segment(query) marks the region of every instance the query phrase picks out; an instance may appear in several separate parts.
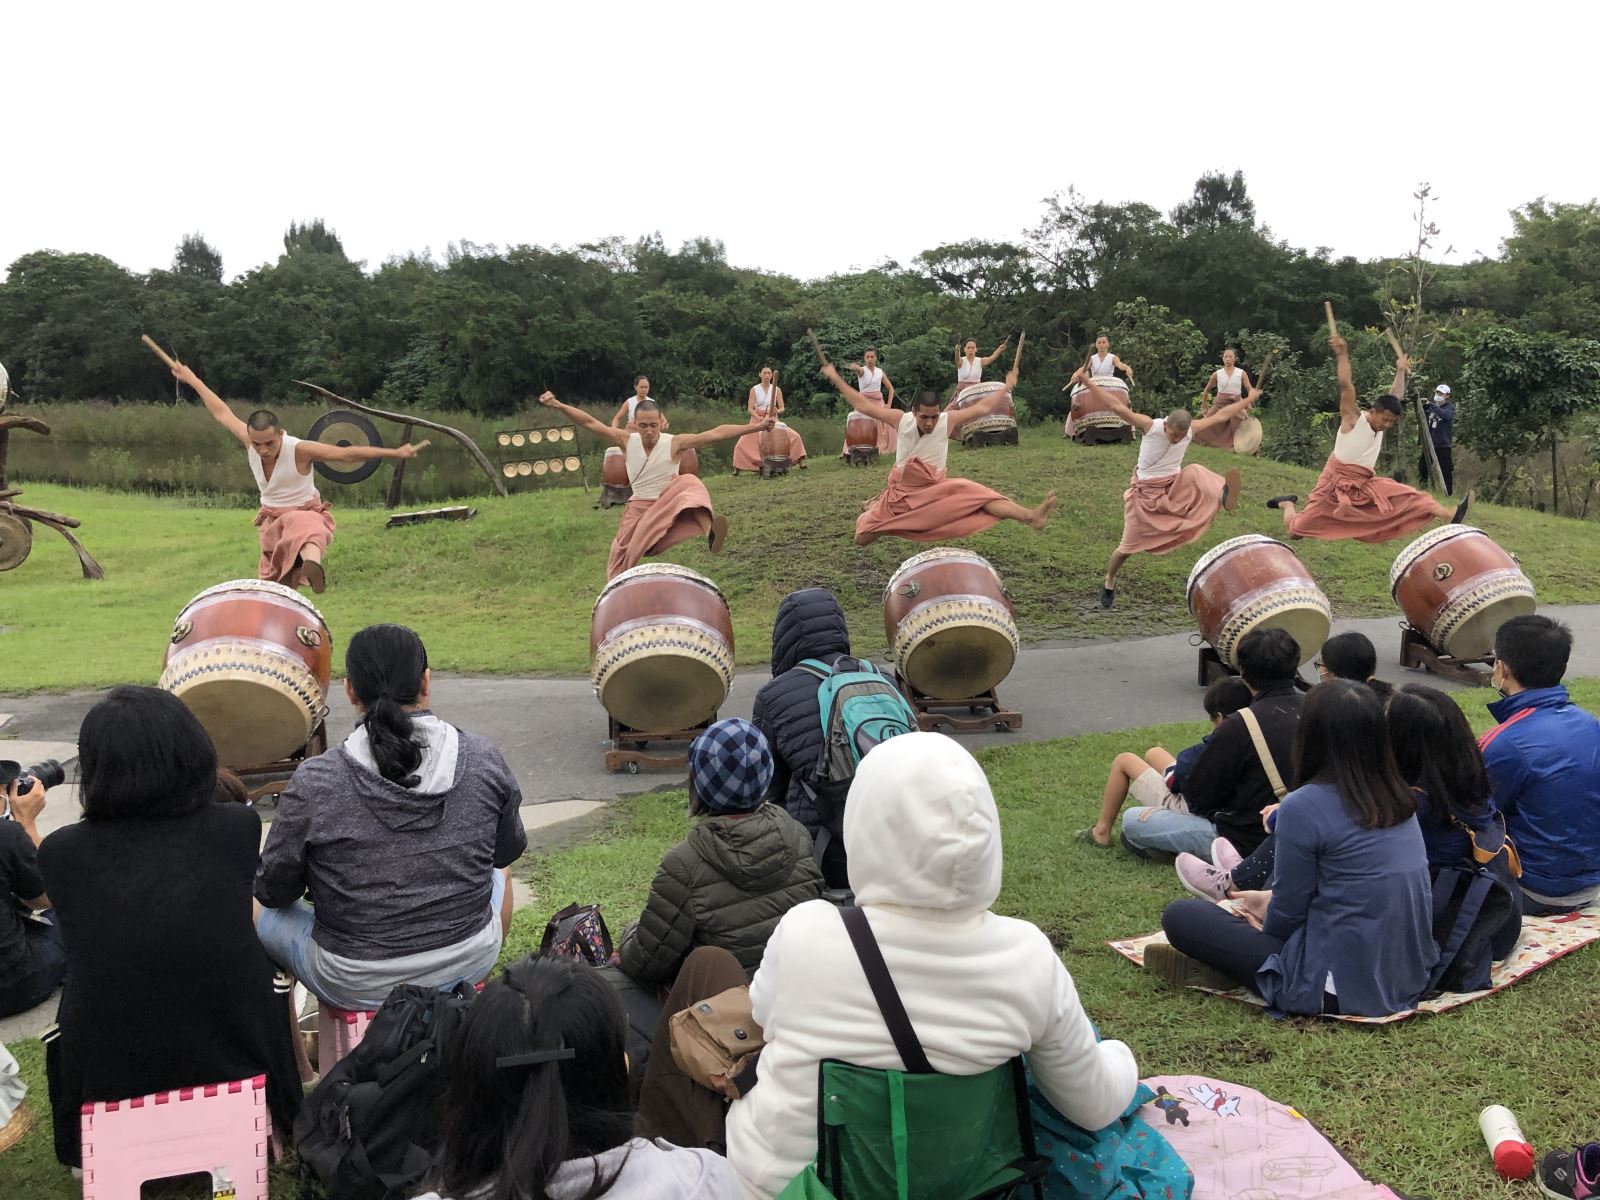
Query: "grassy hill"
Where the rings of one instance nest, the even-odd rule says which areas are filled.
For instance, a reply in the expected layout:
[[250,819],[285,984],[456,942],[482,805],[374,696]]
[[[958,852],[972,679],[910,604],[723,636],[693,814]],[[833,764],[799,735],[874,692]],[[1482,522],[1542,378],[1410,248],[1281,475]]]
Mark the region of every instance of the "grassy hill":
[[[401,621],[420,630],[439,669],[504,673],[582,673],[587,665],[589,617],[620,511],[593,509],[594,494],[565,489],[478,500],[478,519],[386,531],[382,511],[339,507],[338,488],[328,488],[340,529],[330,557],[330,591],[318,600],[338,640],[374,621]],[[0,578],[0,650],[5,691],[64,689],[155,679],[173,618],[193,594],[224,579],[254,576],[257,553],[249,508],[222,509],[136,494],[26,484],[24,501],[80,517],[82,538],[108,571],[105,582],[85,583],[65,542],[41,528],[29,561]],[[953,449],[950,467],[1030,504],[1057,488],[1062,506],[1043,534],[1009,523],[962,543],[991,560],[1015,598],[1019,625],[1026,639],[1139,636],[1189,627],[1183,592],[1188,572],[1204,549],[1238,533],[1280,531],[1279,517],[1260,503],[1273,493],[1310,491],[1313,471],[1196,448],[1189,457],[1220,470],[1237,461],[1245,471],[1244,502],[1233,516],[1223,514],[1202,541],[1163,557],[1140,556],[1122,574],[1116,610],[1098,608],[1098,578],[1121,530],[1121,495],[1133,466],[1133,447],[1080,447],[1043,427],[1025,431],[1019,448]],[[888,465],[851,470],[832,457],[836,444],[814,445],[815,465],[776,480],[718,475],[708,481],[715,503],[732,521],[731,545],[717,558],[698,543],[681,545],[666,556],[709,575],[729,597],[741,664],[767,660],[772,615],[782,594],[805,585],[830,587],[841,597],[859,645],[869,653],[883,647],[881,592],[888,576],[922,545],[888,540],[860,549],[851,540],[859,503],[880,490]],[[1523,510],[1485,506],[1472,519],[1520,558],[1545,603],[1582,602],[1600,595],[1600,540],[1582,523]],[[1342,616],[1396,612],[1388,595],[1387,571],[1401,545],[1301,542],[1295,547]]]

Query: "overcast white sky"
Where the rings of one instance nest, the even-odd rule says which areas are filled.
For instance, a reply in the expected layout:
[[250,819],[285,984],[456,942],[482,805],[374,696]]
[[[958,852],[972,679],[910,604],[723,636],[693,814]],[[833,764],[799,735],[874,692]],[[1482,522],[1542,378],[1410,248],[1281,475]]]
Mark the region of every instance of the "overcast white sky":
[[1576,203],[1600,195],[1600,157],[1595,154],[1598,6],[1588,3],[1117,3],[596,3],[143,3],[14,2],[0,12],[0,121],[5,131],[0,201],[0,268],[34,248],[100,252],[139,272],[168,264],[180,234],[200,230],[222,253],[229,278],[276,257],[289,219],[322,216],[371,268],[389,256],[455,242],[564,244],[660,231],[670,246],[700,234],[724,240],[730,262],[814,278],[968,238],[1013,239],[1039,216],[1041,197],[1074,184],[1089,198],[1173,207],[1205,169],[1244,170],[1260,218],[1290,243],[1368,257],[1408,250],[1415,183],[1434,184],[1437,220],[1460,259],[1496,253],[1511,208],[1540,195]]

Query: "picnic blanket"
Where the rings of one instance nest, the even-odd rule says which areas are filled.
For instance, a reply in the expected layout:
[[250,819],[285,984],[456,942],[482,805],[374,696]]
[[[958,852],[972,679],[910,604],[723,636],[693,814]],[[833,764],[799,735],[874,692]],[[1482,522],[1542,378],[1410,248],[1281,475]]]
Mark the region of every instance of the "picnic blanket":
[[[1381,1017],[1330,1014],[1329,1019],[1368,1024],[1392,1023],[1422,1013],[1441,1013],[1499,991],[1549,963],[1600,938],[1600,906],[1592,906],[1577,913],[1554,916],[1524,918],[1521,941],[1511,955],[1493,967],[1490,988],[1470,993],[1445,993],[1422,1002],[1414,1009]],[[1108,945],[1137,965],[1143,967],[1145,947],[1167,941],[1164,932],[1141,937],[1109,941]],[[1247,989],[1237,988],[1224,991],[1208,988],[1195,989],[1264,1007],[1263,999]]]

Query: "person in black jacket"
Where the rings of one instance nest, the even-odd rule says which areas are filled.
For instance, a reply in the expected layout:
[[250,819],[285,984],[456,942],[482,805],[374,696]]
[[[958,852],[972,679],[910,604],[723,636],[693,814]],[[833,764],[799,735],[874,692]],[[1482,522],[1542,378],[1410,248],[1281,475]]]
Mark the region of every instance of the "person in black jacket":
[[[1453,494],[1453,435],[1457,409],[1451,397],[1451,390],[1448,384],[1439,384],[1426,409],[1427,431],[1439,464],[1446,496]],[[1426,485],[1432,476],[1425,447],[1419,455],[1419,481]]]
[[[1128,808],[1123,814],[1122,839],[1124,846],[1138,857],[1189,853],[1212,863],[1212,842],[1220,837],[1232,843],[1240,854],[1248,855],[1267,835],[1261,812],[1278,800],[1241,713],[1221,722],[1182,783],[1188,813],[1145,807]],[[1256,629],[1240,640],[1236,653],[1237,665],[1253,696],[1249,709],[1259,724],[1280,779],[1286,782],[1292,777],[1291,756],[1303,699],[1296,686],[1301,651],[1292,636],[1282,629]]]
[[[850,641],[844,613],[836,597],[826,589],[812,588],[792,592],[780,602],[773,629],[771,669],[772,679],[758,691],[751,719],[766,738],[775,759],[775,770],[768,796],[783,805],[814,839],[823,822],[803,785],[816,765],[823,741],[818,693],[822,681],[797,665],[807,658],[816,658],[831,667],[840,656],[850,655]],[[829,888],[848,888],[843,842],[836,840],[828,846],[820,867]]]

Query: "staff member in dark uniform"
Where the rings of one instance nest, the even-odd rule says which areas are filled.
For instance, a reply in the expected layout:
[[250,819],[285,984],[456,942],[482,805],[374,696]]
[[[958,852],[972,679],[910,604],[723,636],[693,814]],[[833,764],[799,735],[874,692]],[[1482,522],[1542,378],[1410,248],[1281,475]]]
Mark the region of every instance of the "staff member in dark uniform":
[[[1453,433],[1457,409],[1451,398],[1451,389],[1448,384],[1439,384],[1425,409],[1428,430],[1441,471],[1446,496],[1453,494]],[[1432,478],[1425,448],[1419,459],[1419,479],[1425,481]]]

